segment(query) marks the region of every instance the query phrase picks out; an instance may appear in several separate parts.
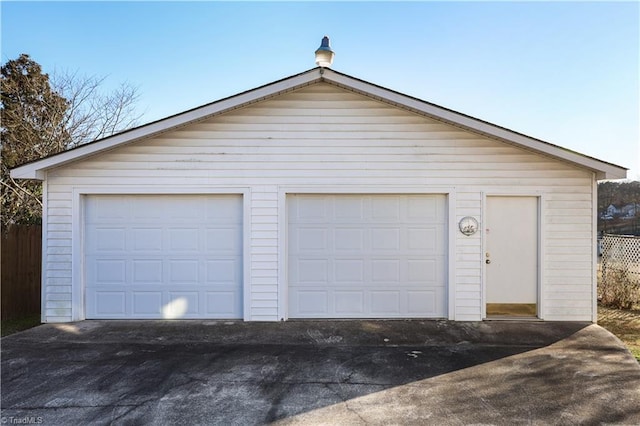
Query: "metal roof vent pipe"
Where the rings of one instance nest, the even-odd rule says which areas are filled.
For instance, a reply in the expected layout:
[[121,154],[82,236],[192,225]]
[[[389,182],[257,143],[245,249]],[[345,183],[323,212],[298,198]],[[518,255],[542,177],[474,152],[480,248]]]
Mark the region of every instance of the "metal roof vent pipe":
[[323,68],[328,67],[332,65],[335,54],[331,48],[329,44],[329,36],[324,36],[322,40],[321,45],[315,52],[315,61],[318,66],[321,67],[321,73],[323,72]]

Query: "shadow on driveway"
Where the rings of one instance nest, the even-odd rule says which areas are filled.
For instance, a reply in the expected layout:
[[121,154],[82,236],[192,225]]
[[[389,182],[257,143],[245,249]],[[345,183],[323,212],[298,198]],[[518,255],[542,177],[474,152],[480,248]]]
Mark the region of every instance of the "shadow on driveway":
[[640,423],[640,367],[617,338],[598,326],[585,323],[403,321],[293,321],[282,323],[255,323],[212,321],[87,321],[69,324],[48,324],[2,339],[2,421],[40,419],[43,424],[254,424],[465,424],[476,423],[509,424],[532,423],[557,424]]

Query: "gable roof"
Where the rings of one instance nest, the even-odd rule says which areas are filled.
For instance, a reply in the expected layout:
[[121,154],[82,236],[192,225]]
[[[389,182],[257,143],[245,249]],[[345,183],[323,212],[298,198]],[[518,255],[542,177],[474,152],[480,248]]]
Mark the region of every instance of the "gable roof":
[[373,84],[330,69],[324,69],[318,67],[290,77],[150,123],[38,160],[19,166],[11,170],[11,177],[19,179],[45,179],[47,170],[144,138],[151,137],[231,110],[236,109],[318,82],[325,82],[440,121],[476,133],[568,162],[596,173],[596,179],[617,179],[626,178],[626,168],[606,162],[524,135],[494,124]]

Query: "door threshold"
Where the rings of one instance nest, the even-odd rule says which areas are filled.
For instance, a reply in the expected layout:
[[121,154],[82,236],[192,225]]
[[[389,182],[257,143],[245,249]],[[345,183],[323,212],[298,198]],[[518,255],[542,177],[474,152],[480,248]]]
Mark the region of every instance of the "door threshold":
[[534,322],[539,321],[543,321],[543,320],[537,317],[525,316],[489,316],[485,318],[484,317],[483,321],[529,321]]
[[522,318],[520,317],[536,318],[538,310],[536,303],[486,303],[486,317],[515,317]]

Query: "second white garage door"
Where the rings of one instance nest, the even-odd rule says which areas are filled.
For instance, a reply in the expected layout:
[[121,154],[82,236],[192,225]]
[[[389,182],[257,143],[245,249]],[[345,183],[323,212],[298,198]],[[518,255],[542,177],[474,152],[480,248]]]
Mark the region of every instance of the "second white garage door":
[[446,197],[442,195],[288,195],[288,269],[289,291],[288,298],[289,318],[380,318],[417,317],[434,318],[446,316],[446,279],[445,275],[446,255]]
[[98,319],[119,318],[242,318],[242,197],[238,195],[98,195],[85,197],[84,252],[86,303],[86,317]]

